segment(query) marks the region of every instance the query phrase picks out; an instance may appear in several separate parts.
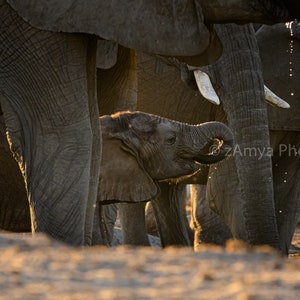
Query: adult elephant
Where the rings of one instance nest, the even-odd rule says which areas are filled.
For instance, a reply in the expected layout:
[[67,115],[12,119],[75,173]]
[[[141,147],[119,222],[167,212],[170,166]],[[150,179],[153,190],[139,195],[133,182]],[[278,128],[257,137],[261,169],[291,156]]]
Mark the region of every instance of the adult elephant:
[[[11,148],[24,176],[29,200],[33,231],[43,231],[58,239],[74,245],[91,244],[92,223],[97,192],[97,186],[100,169],[101,145],[101,138],[96,99],[96,39],[96,35],[102,38],[116,41],[128,47],[155,53],[176,56],[193,56],[188,62],[207,63],[214,61],[220,54],[220,45],[209,24],[216,22],[284,22],[300,15],[300,11],[297,1],[256,1],[252,4],[247,1],[184,2],[184,5],[172,5],[174,3],[141,1],[137,7],[132,1],[110,3],[106,1],[92,0],[88,3],[83,1],[33,1],[1,0],[0,67],[2,72],[0,81],[1,101]],[[216,50],[204,52],[211,47]]]
[[[283,110],[270,106],[268,108],[268,115],[270,135],[270,149],[266,149],[272,157],[272,168],[274,195],[274,206],[281,250],[287,254],[289,250],[296,225],[298,220],[300,208],[300,200],[299,196],[300,188],[300,158],[299,154],[300,144],[300,121],[299,117],[300,113],[299,96],[300,92],[297,80],[299,76],[300,55],[299,28],[298,22],[278,24],[271,26],[261,26],[256,33],[262,64],[264,82],[278,95],[289,102],[290,106],[289,110]],[[226,228],[219,217],[209,210],[205,202],[205,198],[203,194],[204,187],[199,186],[193,189],[196,210],[194,216],[194,222],[198,230],[196,238],[199,241],[207,240],[212,243],[220,240],[224,241],[226,236],[222,230]],[[209,231],[210,237],[205,236]]]
[[[297,78],[299,78],[300,55],[299,28],[298,21],[290,23],[284,23],[271,26],[261,26],[256,33],[262,64],[264,82],[278,95],[289,102],[290,106],[289,110],[283,110],[270,106],[268,108],[268,115],[270,135],[270,144],[271,148],[266,150],[272,158],[272,166],[274,197],[274,205],[281,250],[287,254],[289,250],[294,232],[298,219],[300,208],[300,200],[299,196],[300,188],[300,179],[299,175],[300,167],[300,158],[299,154],[300,144],[300,121],[299,117],[300,113],[299,96],[300,92]],[[205,198],[205,187],[201,186],[193,187],[193,197],[195,201],[195,205],[194,222],[197,229],[196,240],[213,242],[224,241],[226,238],[224,231],[226,227],[221,219],[208,208]],[[229,201],[226,197],[223,201]],[[226,184],[224,180],[222,184]]]
[[[271,159],[266,150],[270,148],[269,137],[267,108],[265,102],[265,93],[257,44],[255,35],[251,26],[224,25],[215,27],[224,45],[224,54],[216,64],[206,68],[211,77],[217,93],[223,102],[220,108],[213,106],[201,97],[197,89],[193,73],[184,66],[171,59],[157,60],[151,56],[138,53],[138,109],[161,115],[184,122],[195,123],[211,120],[219,120],[226,121],[234,130],[238,145],[235,156],[210,169],[208,199],[230,227],[230,232],[222,220],[222,227],[218,215],[212,213],[205,203],[200,205],[205,206],[205,213],[200,214],[201,220],[195,218],[196,237],[195,241],[196,245],[202,242],[212,242],[223,243],[231,234],[252,244],[263,244],[268,243],[277,248],[281,248],[277,231],[273,197],[273,189],[271,163]],[[169,189],[183,190],[177,186],[167,187],[160,189],[164,192],[159,199],[153,201],[163,245],[175,244],[188,245],[189,241],[185,227],[181,225],[181,214],[173,207],[180,206],[177,193]],[[132,238],[131,243],[144,244],[146,239],[144,229],[143,208],[131,210],[128,206],[125,217],[132,226],[126,231],[131,231]],[[200,195],[205,199],[206,190],[197,193],[193,190],[193,195]],[[249,153],[250,148],[263,155],[254,156]],[[232,179],[229,183],[219,184],[223,179]],[[189,89],[180,79],[184,79],[186,83],[195,89]],[[221,79],[223,75],[227,80]],[[261,198],[256,197],[257,192]],[[174,218],[169,218],[171,213]],[[262,228],[268,228],[265,232]]]
[[[300,104],[299,100],[300,94],[300,87],[298,83],[300,76],[300,27],[297,21],[290,23],[279,24],[272,26],[262,26],[256,33],[262,62],[263,74],[265,83],[282,98],[288,101],[291,106],[289,110],[279,111],[273,108],[268,109],[271,144],[274,151],[272,159],[274,186],[274,195],[275,209],[279,234],[282,246],[287,253],[290,246],[300,211]],[[272,49],[271,53],[268,49]]]
[[[286,251],[279,239],[273,195],[272,168],[271,158],[265,150],[270,148],[267,107],[265,101],[265,93],[258,49],[254,31],[251,26],[225,25],[215,26],[224,48],[223,56],[213,65],[203,68],[210,76],[213,85],[222,103],[220,107],[213,106],[202,98],[196,90],[189,89],[180,82],[179,77],[184,78],[189,85],[195,85],[193,74],[179,64],[176,66],[170,59],[162,63],[153,63],[153,58],[148,56],[141,64],[140,71],[139,90],[142,94],[144,100],[138,102],[138,109],[162,115],[185,122],[194,123],[212,120],[219,120],[226,121],[234,133],[236,142],[239,150],[231,157],[217,166],[210,167],[207,184],[208,190],[200,195],[206,194],[206,198],[229,227],[229,232],[223,222],[221,228],[218,215],[209,214],[201,219],[201,226],[197,224],[196,244],[203,241],[212,242],[217,232],[222,231],[220,243],[230,236],[230,232],[237,238],[242,239],[252,244],[268,244],[278,249]],[[249,149],[254,149],[263,155],[249,155]],[[146,99],[145,95],[152,95]]]

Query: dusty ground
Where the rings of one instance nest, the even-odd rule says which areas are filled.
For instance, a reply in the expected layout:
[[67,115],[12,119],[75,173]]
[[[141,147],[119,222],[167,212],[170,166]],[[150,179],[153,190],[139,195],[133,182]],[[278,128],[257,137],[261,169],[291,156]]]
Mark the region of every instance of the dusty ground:
[[[254,249],[250,250],[237,243],[232,242],[224,249],[212,247],[204,247],[196,253],[189,249],[170,248],[165,250],[154,248],[130,248],[122,246],[113,248],[98,247],[76,249],[62,245],[42,235],[32,238],[24,235],[8,234],[0,234],[0,299],[73,299],[123,299],[231,299],[245,300],[262,299],[300,299],[300,257],[298,252],[286,258],[280,257],[267,248]],[[295,234],[294,245],[300,247],[300,230]]]

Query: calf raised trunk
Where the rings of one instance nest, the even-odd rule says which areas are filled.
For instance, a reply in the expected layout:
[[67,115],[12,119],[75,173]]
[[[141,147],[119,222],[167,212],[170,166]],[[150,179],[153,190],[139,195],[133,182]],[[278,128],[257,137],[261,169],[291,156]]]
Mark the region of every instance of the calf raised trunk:
[[[199,148],[193,158],[194,160],[204,164],[211,164],[216,163],[222,160],[229,155],[233,147],[234,142],[233,135],[231,131],[227,126],[220,122],[208,122],[200,125],[201,131],[197,130],[197,126],[195,132],[196,140],[193,146],[196,148],[199,147]],[[208,143],[206,142],[205,146],[201,148],[201,145],[198,146],[198,141],[204,141],[208,141]]]

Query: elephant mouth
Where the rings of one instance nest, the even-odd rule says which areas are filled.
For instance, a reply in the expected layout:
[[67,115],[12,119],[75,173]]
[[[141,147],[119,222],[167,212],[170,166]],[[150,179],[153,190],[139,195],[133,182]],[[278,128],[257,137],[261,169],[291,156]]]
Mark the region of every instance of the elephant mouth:
[[212,141],[207,144],[195,155],[194,155],[192,159],[196,162],[203,164],[211,164],[216,163],[222,160],[231,155],[233,147],[233,140],[227,141],[221,140],[223,139],[214,138]]

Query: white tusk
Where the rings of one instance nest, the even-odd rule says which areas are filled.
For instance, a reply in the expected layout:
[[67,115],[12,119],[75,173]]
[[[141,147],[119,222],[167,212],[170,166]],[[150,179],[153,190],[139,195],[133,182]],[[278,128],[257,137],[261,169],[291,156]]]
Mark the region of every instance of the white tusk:
[[205,98],[212,103],[218,105],[220,104],[220,100],[213,87],[209,77],[207,74],[202,71],[198,69],[197,69],[193,71],[196,82],[199,90],[203,97]]
[[274,93],[266,86],[264,84],[265,97],[266,101],[270,104],[274,106],[276,106],[282,108],[290,108],[290,106],[289,104]]
[[[213,87],[209,77],[206,73],[198,69],[194,70],[193,69],[194,76],[199,90],[203,97],[205,98],[212,103],[218,105],[220,104],[220,100]],[[266,101],[270,104],[282,108],[290,108],[289,104],[274,93],[266,86],[264,86],[265,96]]]

